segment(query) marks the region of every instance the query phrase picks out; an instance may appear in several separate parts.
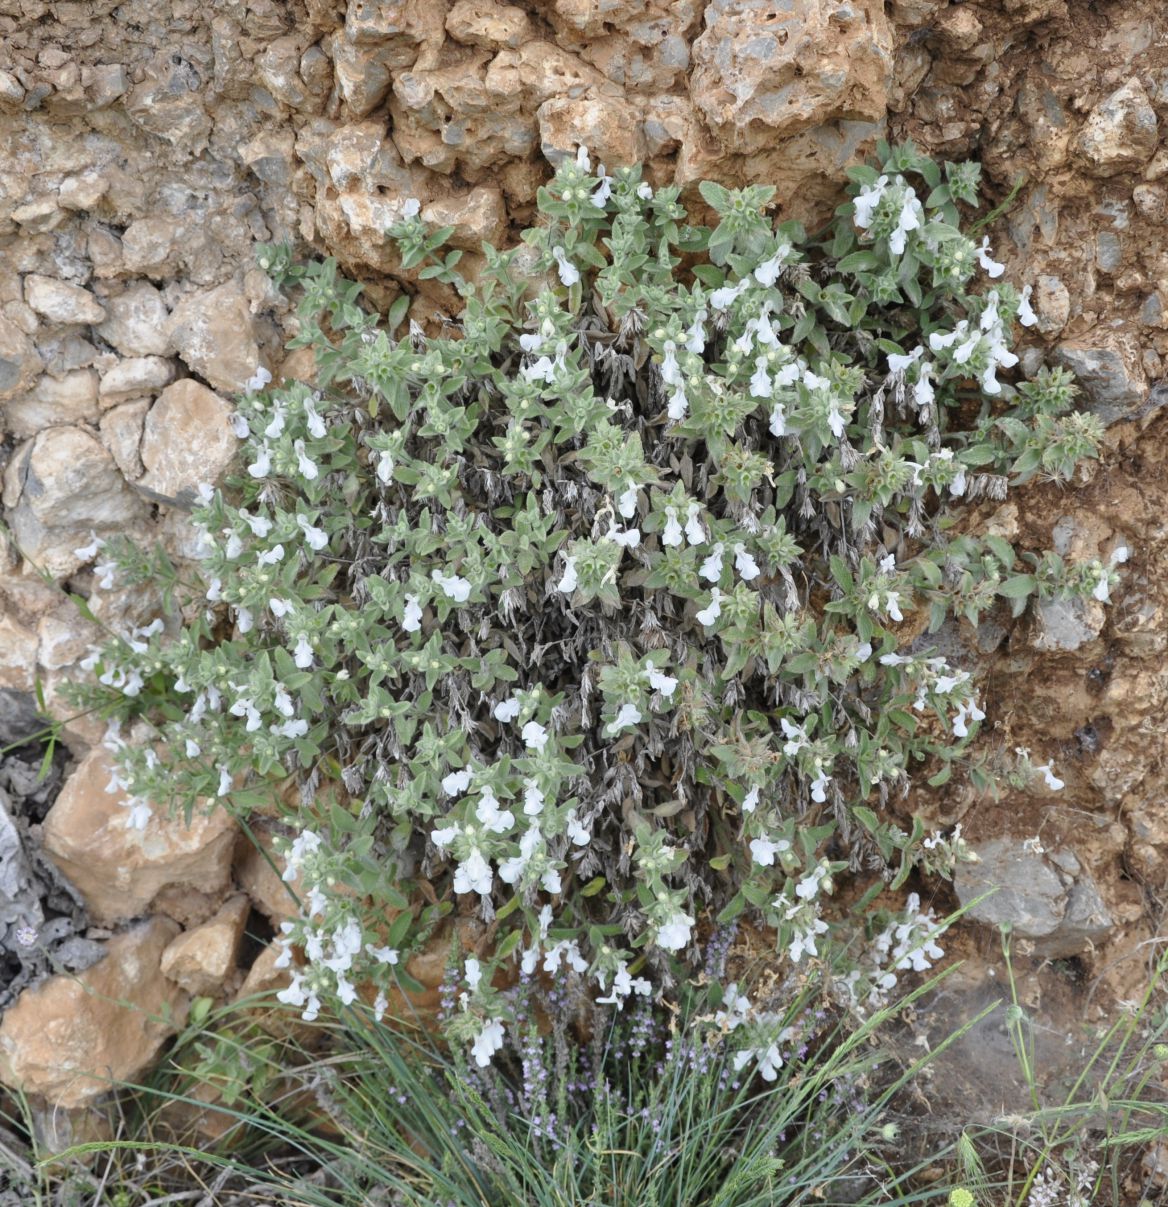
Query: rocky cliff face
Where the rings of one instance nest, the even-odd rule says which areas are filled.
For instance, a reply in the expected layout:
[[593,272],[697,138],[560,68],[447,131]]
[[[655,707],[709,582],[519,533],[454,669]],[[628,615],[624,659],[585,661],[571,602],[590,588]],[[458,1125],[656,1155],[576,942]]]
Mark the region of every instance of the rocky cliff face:
[[[1039,331],[1022,367],[1051,355],[1077,372],[1089,405],[1111,425],[1112,452],[1090,482],[1060,493],[1038,486],[993,521],[1023,539],[1094,557],[1120,536],[1135,553],[1112,611],[1046,612],[992,635],[953,634],[989,680],[990,739],[1006,750],[1027,745],[1067,773],[1064,795],[1005,802],[926,798],[913,802],[981,839],[1038,837],[1048,900],[1018,906],[1043,915],[1061,956],[1109,943],[1122,955],[1149,936],[1168,857],[1168,824],[1156,785],[1163,752],[1165,565],[1164,362],[1168,349],[1168,16],[1160,0],[526,0],[518,5],[479,0],[9,0],[0,6],[0,415],[4,529],[0,531],[0,688],[28,693],[39,676],[51,702],[95,634],[60,588],[81,592],[102,621],[137,623],[150,602],[103,587],[74,551],[96,535],[126,531],[186,548],[182,511],[168,505],[231,459],[230,398],[262,362],[276,370],[293,321],[253,259],[257,242],[291,240],[303,255],[326,251],[386,302],[407,286],[384,232],[411,196],[464,247],[506,242],[556,161],[582,141],[607,166],[644,160],[651,181],[774,182],[785,215],[815,222],[839,202],[841,172],[884,134],[954,159],[980,158],[996,201],[1022,183],[993,240],[1013,279],[1034,281]],[[66,730],[79,755],[100,733],[83,719]],[[414,312],[423,320],[450,299],[418,293]]]

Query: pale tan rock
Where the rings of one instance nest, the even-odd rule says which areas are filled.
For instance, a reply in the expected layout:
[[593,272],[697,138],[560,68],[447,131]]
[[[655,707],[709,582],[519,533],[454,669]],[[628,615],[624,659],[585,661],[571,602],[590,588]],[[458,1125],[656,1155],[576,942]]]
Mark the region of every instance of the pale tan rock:
[[90,647],[103,641],[105,636],[101,628],[82,617],[77,606],[72,600],[65,600],[39,619],[37,626],[37,663],[47,670],[57,670],[74,664],[86,656]]
[[30,388],[43,367],[43,363],[31,340],[16,324],[0,314],[0,403],[23,394]]
[[67,216],[54,199],[42,198],[16,208],[12,212],[12,219],[21,226],[26,234],[48,233],[59,227]]
[[608,171],[641,162],[646,156],[640,116],[629,102],[619,97],[572,98],[557,97],[544,102],[537,111],[542,154],[554,165],[575,155],[578,145],[585,145],[594,165],[604,164]]
[[455,228],[450,239],[450,245],[468,250],[479,251],[484,241],[500,247],[507,228],[507,214],[501,189],[488,186],[479,186],[465,193],[438,199],[423,207],[421,215],[426,222],[436,226],[451,226]]
[[811,0],[779,10],[765,0],[718,0],[706,12],[706,29],[693,44],[692,100],[722,145],[740,154],[774,146],[775,141],[833,121],[876,121],[884,117],[893,64],[893,36],[881,0],[857,0],[843,5],[836,0]]
[[221,807],[205,813],[206,802],[199,803],[188,827],[181,816],[169,818],[164,806],[158,805],[143,830],[130,826],[124,791],[106,792],[113,771],[108,753],[100,747],[89,754],[67,780],[44,823],[43,842],[45,851],[82,896],[93,918],[105,923],[140,916],[165,887],[184,884],[212,895],[227,888],[237,825]]
[[101,406],[105,408],[126,400],[156,393],[172,382],[175,375],[175,367],[172,361],[156,356],[147,356],[124,359],[101,375],[99,391]]
[[157,279],[176,275],[181,262],[183,244],[187,237],[185,227],[173,218],[147,217],[132,221],[122,234],[121,241],[122,260],[126,270],[135,274],[139,273]]
[[216,389],[241,392],[259,364],[259,352],[253,330],[252,318],[246,300],[235,284],[228,282],[213,289],[194,293],[177,306],[171,316],[169,331],[172,342],[186,364]]
[[148,1068],[164,1041],[182,1024],[188,1004],[185,993],[160,973],[160,958],[179,930],[172,921],[152,919],[110,940],[103,960],[76,976],[57,975],[24,993],[0,1021],[0,1078],[6,1085],[64,1108],[80,1108],[107,1093],[117,1081],[131,1080]]
[[230,425],[231,406],[216,394],[191,379],[182,379],[165,389],[146,415],[139,453],[145,470],[142,485],[161,494],[176,498],[180,491],[195,489],[201,482],[215,482],[234,456],[238,442]]
[[200,75],[191,64],[182,56],[160,47],[145,79],[132,89],[124,102],[126,114],[144,130],[164,140],[183,152],[194,155],[205,149],[213,124],[204,104]]
[[33,691],[37,658],[36,654],[37,642],[35,633],[8,614],[0,613],[0,688],[24,692]]
[[452,38],[462,44],[492,49],[516,49],[531,37],[532,27],[529,17],[522,9],[513,5],[496,3],[492,0],[456,0],[446,18],[445,27]]
[[295,877],[291,883],[284,882],[282,877],[286,864],[283,856],[277,851],[272,829],[265,824],[257,823],[250,826],[256,842],[242,833],[237,845],[233,870],[235,882],[257,908],[275,925],[295,917],[298,911],[296,897],[303,897],[303,886],[300,877]]
[[106,311],[88,290],[48,276],[30,273],[24,279],[24,300],[38,314],[57,324],[99,324],[106,316]]
[[20,549],[28,559],[57,578],[67,577],[83,564],[74,549],[89,544],[91,529],[100,534],[126,531],[146,516],[146,505],[130,491],[109,452],[92,434],[78,427],[53,427],[44,431],[17,451],[5,474],[5,503],[11,510],[7,520]]
[[107,319],[97,327],[97,333],[123,355],[131,357],[164,356],[174,349],[167,332],[169,313],[159,291],[148,282],[139,280],[127,287],[124,292],[108,299],[105,304],[108,314]]
[[140,478],[145,471],[139,454],[146,416],[152,404],[148,398],[142,398],[112,407],[101,416],[99,427],[103,443],[110,452],[125,478],[132,482]]
[[6,425],[10,432],[20,438],[31,437],[46,427],[96,421],[98,414],[98,376],[92,369],[79,369],[59,376],[48,374],[42,375],[28,394],[12,401],[5,407]]
[[1075,144],[1088,172],[1094,176],[1107,177],[1142,168],[1158,149],[1158,124],[1156,114],[1138,77],[1133,77],[1091,111]]
[[107,192],[109,188],[109,180],[97,171],[88,171],[65,179],[58,189],[58,202],[65,210],[86,211],[93,209]]
[[162,955],[161,968],[165,975],[193,996],[217,996],[236,967],[245,925],[250,909],[250,902],[244,894],[228,900],[209,921],[181,935],[170,944]]

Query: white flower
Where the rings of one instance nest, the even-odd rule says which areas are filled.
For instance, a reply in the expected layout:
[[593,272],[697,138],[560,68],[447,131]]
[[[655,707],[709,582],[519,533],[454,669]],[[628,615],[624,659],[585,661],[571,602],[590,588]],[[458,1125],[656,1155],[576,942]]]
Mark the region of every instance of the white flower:
[[298,515],[297,520],[298,525],[304,534],[306,542],[312,550],[319,551],[327,547],[329,538],[325,530],[314,526],[302,515]]
[[444,851],[446,847],[457,838],[460,832],[460,828],[456,823],[446,827],[432,830],[430,836],[431,841],[440,851]]
[[219,783],[217,789],[217,795],[221,797],[226,795],[233,789],[233,778],[227,768],[221,766],[218,768],[220,776]]
[[1053,791],[1059,791],[1065,786],[1064,781],[1056,776],[1050,763],[1047,763],[1040,766],[1036,766],[1034,770],[1042,774],[1046,785]]
[[293,654],[294,663],[300,669],[307,669],[313,665],[313,652],[307,636],[303,634],[298,638]]
[[591,161],[586,146],[581,143],[577,149],[575,160],[577,168],[584,173],[591,173]]
[[747,793],[743,800],[741,807],[744,813],[753,813],[756,809],[758,805],[760,797],[760,789],[758,785],[753,785]]
[[504,833],[514,826],[514,817],[510,810],[500,810],[499,803],[492,790],[488,787],[483,790],[480,800],[476,807],[476,817],[485,829],[493,833]]
[[553,251],[553,256],[557,264],[559,277],[564,286],[569,287],[580,281],[580,272],[567,258],[563,248],[557,246]]
[[678,520],[676,509],[668,505],[665,509],[666,522],[661,539],[664,545],[672,547],[682,546],[684,540],[684,536],[682,527]]
[[445,794],[449,796],[456,796],[466,791],[471,781],[471,774],[469,770],[463,769],[446,774],[440,783]]
[[556,590],[562,593],[570,594],[576,590],[578,583],[578,578],[576,570],[576,557],[565,556],[564,563],[564,572],[559,582],[556,586]]
[[471,1053],[480,1069],[489,1065],[494,1054],[502,1048],[504,1040],[504,1032],[502,1023],[497,1020],[492,1020],[486,1023],[472,1045]]
[[991,279],[1001,276],[1005,270],[1004,264],[994,261],[989,254],[989,235],[983,237],[981,244],[975,251],[980,264]]
[[274,597],[269,602],[269,607],[275,617],[281,618],[293,612],[295,607],[292,601]]
[[82,562],[87,563],[95,559],[99,551],[104,547],[106,543],[104,539],[98,537],[95,532],[91,529],[91,535],[92,539],[90,544],[73,550],[74,556],[80,559]]
[[671,420],[678,422],[684,419],[688,411],[688,400],[681,385],[679,385],[670,399],[667,408],[667,417]]
[[475,892],[482,896],[488,895],[491,891],[493,883],[493,874],[489,863],[477,849],[473,849],[467,858],[457,866],[453,881],[454,892],[459,894]]
[[419,199],[415,198],[409,198],[404,201],[402,211],[403,217],[407,219],[416,217],[420,212],[421,204]]
[[718,587],[713,587],[711,601],[707,608],[697,612],[696,619],[704,626],[708,627],[714,625],[721,613],[721,593]]
[[736,543],[734,547],[735,559],[735,567],[743,579],[748,582],[758,577],[761,571],[756,561],[742,543]]
[[918,346],[910,353],[905,355],[891,354],[887,356],[890,372],[895,373],[903,373],[921,357],[924,351],[923,346]]
[[521,736],[527,748],[542,752],[546,745],[548,738],[547,731],[544,726],[533,720],[526,723],[521,732]]
[[591,840],[591,832],[577,818],[576,809],[569,809],[565,819],[565,830],[574,846],[587,846]]
[[276,683],[274,691],[274,706],[276,710],[286,717],[292,717],[295,711],[292,699],[282,684]]
[[690,941],[691,931],[694,924],[694,918],[682,912],[676,912],[668,920],[658,928],[656,938],[657,945],[667,951],[679,951]]
[[724,286],[714,291],[710,297],[710,303],[715,310],[724,310],[751,284],[751,277],[742,278],[735,286]]
[[604,209],[611,195],[612,187],[612,179],[604,173],[602,164],[599,172],[600,183],[590,198],[590,204],[599,209]]
[[[598,1004],[612,1004],[621,1010],[626,999],[634,993],[647,997],[653,992],[650,982],[644,978],[632,978],[623,960],[615,972],[612,988],[608,996],[596,998]],[[595,977],[601,989],[605,987],[606,974],[599,970]]]
[[903,617],[899,605],[899,595],[895,592],[890,592],[886,594],[886,609],[893,622],[899,623],[903,621]]
[[778,249],[774,255],[766,261],[760,264],[754,271],[754,277],[763,286],[770,287],[774,285],[778,277],[782,265],[791,249],[789,245],[783,244]]
[[270,727],[272,732],[289,739],[294,739],[303,737],[307,734],[309,727],[307,720],[301,718],[287,721]]
[[437,568],[431,572],[431,578],[441,588],[445,595],[458,603],[466,602],[471,592],[471,583],[466,579],[457,575],[447,576],[442,574]]
[[634,726],[642,720],[642,714],[634,703],[624,703],[620,708],[614,720],[607,727],[608,734],[614,734],[625,728]]
[[254,536],[263,540],[269,535],[274,523],[268,518],[261,516],[252,516],[246,509],[241,509],[239,513],[240,517],[245,520]]
[[405,632],[420,632],[423,613],[417,595],[407,594],[404,599],[404,603],[402,619],[402,626]]
[[817,803],[826,803],[826,789],[831,779],[821,771],[820,774],[811,782],[811,799]]
[[651,186],[648,182],[641,182],[638,186],[636,192],[637,196],[643,200],[650,200],[653,196],[653,190]]
[[641,535],[639,529],[635,528],[620,530],[613,524],[604,538],[610,540],[625,548],[636,548],[639,544]]
[[700,518],[701,506],[695,502],[688,505],[685,528],[685,535],[690,545],[700,545],[706,541],[707,535],[701,523]]
[[187,758],[197,758],[201,753],[201,748],[195,740],[188,738],[185,741],[184,751]]
[[769,429],[774,436],[781,437],[787,434],[785,409],[782,403],[776,403],[772,410],[770,418]]
[[768,371],[768,362],[767,357],[764,353],[757,358],[755,371],[750,380],[749,387],[751,396],[764,399],[772,397],[774,385]]
[[864,187],[858,195],[853,199],[854,221],[856,226],[866,230],[872,225],[874,211],[889,184],[888,176],[882,175],[872,184]]
[[810,873],[799,881],[796,886],[796,894],[802,901],[810,900],[817,896],[822,882],[827,875],[827,866],[823,863],[819,863]]
[[134,796],[125,801],[128,808],[127,826],[140,831],[145,829],[153,815],[153,811],[148,801],[141,797]]
[[966,722],[967,718],[976,721],[984,720],[985,714],[977,705],[975,701],[971,700],[960,705],[957,715],[953,718],[952,727],[954,735],[962,738],[967,736],[968,732]]
[[645,673],[653,690],[658,691],[667,698],[671,698],[678,685],[678,679],[663,673],[655,667],[649,667]]
[[327,434],[327,428],[322,418],[316,410],[311,400],[305,400],[305,412],[307,420],[307,428],[311,436],[316,439],[324,438]]
[[232,412],[229,418],[233,431],[237,439],[244,440],[252,433],[247,418],[237,412]]
[[774,865],[776,854],[790,850],[790,842],[781,838],[777,842],[765,836],[751,841],[750,846],[753,861],[761,866],[769,867]]
[[492,715],[501,722],[506,723],[512,721],[518,716],[521,709],[521,704],[517,697],[513,696],[508,699],[496,704],[492,711]]
[[1108,571],[1104,569],[1092,592],[1093,598],[1100,602],[1106,603],[1110,601],[1110,585]]
[[1027,327],[1034,325],[1039,321],[1030,304],[1030,299],[1032,291],[1032,285],[1027,285],[1022,291],[1019,298],[1018,317],[1020,324]]
[[920,229],[923,212],[920,202],[916,200],[915,190],[908,186],[905,191],[905,197],[899,217],[897,226],[892,233],[889,240],[889,250],[896,255],[901,255],[905,251],[907,232]]
[[257,564],[261,566],[272,565],[282,560],[285,555],[285,550],[283,544],[278,544],[269,550],[261,551],[257,554]]
[[723,553],[724,547],[722,543],[718,542],[714,546],[710,555],[704,560],[699,569],[699,576],[704,578],[711,582],[717,582],[721,577],[723,565]]
[[245,390],[250,393],[257,392],[272,381],[272,375],[269,370],[262,366],[257,367],[255,372],[248,380],[245,384]]
[[526,780],[524,794],[524,814],[533,817],[542,813],[545,801],[544,794],[534,781]]
[[391,481],[394,467],[394,463],[392,455],[387,449],[379,451],[376,473],[378,480],[383,484],[387,484]]
[[275,439],[282,435],[285,427],[285,410],[282,404],[277,403],[273,411],[272,417],[264,430],[264,435],[270,439]]
[[468,957],[465,962],[464,967],[464,973],[465,979],[469,988],[472,993],[476,992],[480,984],[482,975],[480,961],[476,958],[472,957]]
[[302,477],[310,481],[315,480],[319,473],[317,465],[306,455],[304,441],[297,439],[293,446],[298,458],[298,470]]
[[629,486],[619,498],[617,508],[622,517],[626,519],[630,519],[635,515],[637,506],[637,488],[634,486]]
[[271,471],[271,456],[269,447],[264,443],[260,448],[254,461],[248,465],[248,473],[254,478],[258,479],[266,477]]

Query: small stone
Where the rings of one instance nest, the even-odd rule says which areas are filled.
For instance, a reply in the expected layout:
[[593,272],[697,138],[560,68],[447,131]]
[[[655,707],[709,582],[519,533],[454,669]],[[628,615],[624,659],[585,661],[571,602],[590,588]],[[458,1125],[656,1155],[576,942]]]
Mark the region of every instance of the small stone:
[[1099,635],[1106,620],[1106,612],[1101,604],[1093,600],[1070,598],[1039,601],[1036,606],[1037,630],[1031,642],[1033,648],[1043,651],[1072,651],[1093,640]]
[[182,242],[186,234],[182,225],[173,218],[153,217],[138,219],[130,223],[122,234],[121,243],[122,256],[125,268],[130,273],[141,274],[157,279],[167,278],[177,274],[181,259]]
[[1052,335],[1061,332],[1069,320],[1071,304],[1070,294],[1063,282],[1057,276],[1041,275],[1036,280],[1034,307],[1038,320],[1038,328],[1043,334]]
[[98,415],[97,394],[98,381],[96,373],[90,369],[81,369],[58,376],[47,374],[39,378],[30,394],[9,403],[5,409],[8,430],[19,438],[30,437],[51,426],[75,424],[96,421]]
[[63,208],[74,211],[89,211],[93,209],[109,189],[109,181],[96,170],[70,177],[63,181],[58,191],[58,202]]
[[485,241],[500,247],[507,228],[507,213],[502,193],[497,187],[479,186],[468,192],[432,201],[423,208],[421,215],[426,222],[435,226],[451,226],[455,228],[450,240],[451,246],[478,251]]
[[1107,177],[1142,168],[1156,151],[1158,143],[1158,126],[1156,114],[1140,81],[1134,77],[1091,110],[1077,141],[1077,148],[1090,174],[1099,177]]
[[140,478],[144,471],[140,455],[140,447],[146,416],[151,406],[151,400],[143,398],[112,407],[100,417],[100,430],[102,441],[110,452],[125,478],[132,482]]
[[60,226],[66,215],[54,200],[45,198],[18,207],[12,211],[12,219],[24,229],[25,233],[34,234],[50,232]]
[[110,940],[103,959],[78,975],[57,975],[22,994],[0,1022],[0,1079],[11,1088],[46,1099],[61,1108],[78,1108],[110,1092],[119,1081],[133,1080],[149,1067],[161,1046],[185,1019],[187,995],[160,973],[160,957],[179,929],[172,921],[155,918]]
[[55,323],[68,324],[89,324],[100,323],[106,316],[106,311],[87,289],[39,274],[28,274],[24,281],[24,295],[26,303],[39,314]]
[[559,96],[548,100],[540,105],[536,113],[543,156],[554,166],[575,155],[577,147],[582,144],[587,147],[594,164],[604,163],[607,170],[639,163],[646,157],[640,116],[629,102],[619,97],[588,97],[577,99]]
[[7,519],[20,550],[35,564],[59,580],[75,572],[82,563],[73,550],[89,543],[91,529],[101,534],[124,533],[146,515],[146,506],[129,490],[110,454],[90,432],[78,427],[53,427],[41,432],[15,453],[5,473],[5,505],[11,509]]
[[124,359],[101,376],[99,392],[101,404],[104,408],[128,399],[156,393],[171,383],[175,375],[175,368],[173,362],[157,356]]
[[34,691],[37,663],[37,642],[36,635],[10,615],[0,613],[0,690],[8,691],[29,692]]
[[250,905],[247,896],[238,895],[225,903],[214,917],[202,925],[181,935],[173,941],[162,955],[161,968],[165,975],[193,996],[217,996],[236,967]]
[[[1040,938],[1057,930],[1066,914],[1068,894],[1062,879],[1046,859],[1025,849],[1019,839],[1002,838],[975,845],[979,863],[959,862],[955,870],[953,884],[960,904],[968,907],[968,917],[988,925],[1011,924],[1016,934],[1024,938]],[[996,889],[983,901],[971,904],[979,897]]]
[[1145,383],[1130,369],[1124,356],[1117,348],[1103,345],[1093,346],[1067,342],[1056,348],[1053,355],[1054,362],[1069,369],[1074,373],[1082,392],[1079,409],[1091,411],[1107,425],[1122,420],[1142,405],[1148,396]]
[[9,319],[0,314],[0,403],[26,392],[43,368],[43,362],[32,342],[24,332]]
[[204,814],[205,801],[196,808],[188,828],[181,816],[167,817],[165,805],[157,805],[143,830],[129,825],[130,813],[123,790],[105,791],[113,771],[108,752],[99,747],[89,754],[67,780],[44,823],[43,843],[46,853],[80,893],[93,919],[106,924],[141,915],[164,888],[182,884],[210,894],[223,891],[229,883],[231,859],[237,833],[236,824],[221,807]]
[[246,299],[233,283],[228,282],[213,289],[193,294],[176,307],[171,317],[170,338],[186,364],[216,389],[241,392],[259,364],[259,352],[253,331],[252,318]]
[[191,379],[182,379],[164,390],[146,416],[140,451],[145,474],[140,485],[174,499],[183,491],[193,492],[201,482],[216,482],[235,454],[238,442],[230,423],[232,407],[215,393]]
[[456,0],[446,18],[445,29],[454,40],[465,45],[481,47],[494,50],[519,47],[532,36],[532,26],[528,14],[516,6],[496,3],[492,0]]
[[0,71],[0,101],[10,106],[18,105],[23,101],[25,94],[24,88],[12,74],[6,71]]
[[164,356],[174,350],[167,332],[169,313],[159,291],[146,281],[137,281],[120,294],[107,300],[106,307],[109,317],[97,327],[97,333],[124,356]]

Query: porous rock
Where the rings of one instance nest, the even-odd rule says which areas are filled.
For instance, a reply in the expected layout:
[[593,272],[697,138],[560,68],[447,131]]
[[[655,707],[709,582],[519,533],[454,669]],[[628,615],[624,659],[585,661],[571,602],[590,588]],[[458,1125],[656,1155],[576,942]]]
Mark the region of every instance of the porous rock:
[[235,453],[238,443],[230,423],[231,406],[215,393],[191,379],[183,379],[165,388],[146,416],[139,453],[145,470],[141,485],[172,499],[193,490],[201,483],[215,481],[227,467]]
[[25,301],[32,310],[53,322],[65,325],[99,323],[106,318],[106,311],[92,294],[84,288],[45,275],[29,273],[24,282]]
[[44,822],[43,842],[46,852],[81,895],[94,918],[106,924],[142,915],[163,889],[182,884],[211,895],[227,889],[237,824],[218,806],[207,814],[201,801],[187,826],[181,816],[167,817],[164,807],[156,807],[144,830],[132,827],[124,791],[106,792],[113,771],[107,751],[99,747],[88,754],[67,781]]
[[166,976],[194,996],[217,995],[235,970],[250,905],[247,897],[241,894],[229,899],[209,921],[177,937],[162,954],[161,969]]
[[25,992],[0,1022],[0,1081],[27,1094],[39,1096],[62,1108],[79,1108],[106,1094],[118,1081],[131,1080],[149,1065],[164,1041],[180,1026],[188,1003],[184,992],[160,973],[160,956],[179,930],[175,922],[156,917],[110,940],[104,958],[77,976],[58,975]]
[[172,313],[169,328],[170,339],[185,363],[214,388],[229,391],[241,391],[260,363],[248,302],[235,284],[229,282],[209,290],[196,292],[178,305]]
[[1096,106],[1090,113],[1077,141],[1077,147],[1088,172],[1098,177],[1107,177],[1142,167],[1154,155],[1158,142],[1158,124],[1156,114],[1140,81],[1133,77]]

